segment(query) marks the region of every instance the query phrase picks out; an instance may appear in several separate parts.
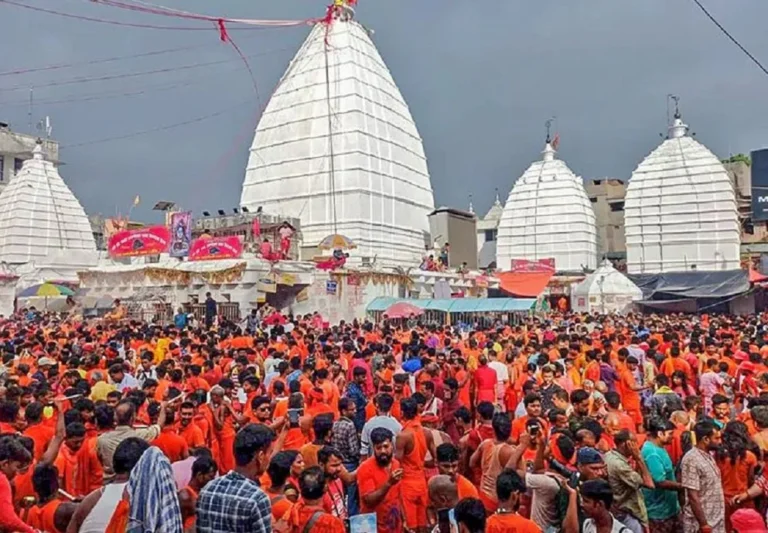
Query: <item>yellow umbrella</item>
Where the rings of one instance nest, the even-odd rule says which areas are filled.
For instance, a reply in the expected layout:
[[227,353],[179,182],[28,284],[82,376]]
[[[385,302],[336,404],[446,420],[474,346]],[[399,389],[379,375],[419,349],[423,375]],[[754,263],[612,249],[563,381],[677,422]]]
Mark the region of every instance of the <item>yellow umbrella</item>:
[[332,234],[322,240],[318,247],[323,250],[346,249],[353,249],[358,247],[352,240],[345,236],[340,234]]

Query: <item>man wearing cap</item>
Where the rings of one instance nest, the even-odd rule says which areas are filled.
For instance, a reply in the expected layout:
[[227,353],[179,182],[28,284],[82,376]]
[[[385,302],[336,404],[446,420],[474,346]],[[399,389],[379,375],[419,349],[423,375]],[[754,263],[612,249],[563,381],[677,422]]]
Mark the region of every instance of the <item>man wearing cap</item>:
[[607,478],[607,471],[606,464],[602,455],[597,449],[590,447],[583,447],[578,450],[577,455],[577,467],[580,474],[580,481],[585,481],[602,478]]

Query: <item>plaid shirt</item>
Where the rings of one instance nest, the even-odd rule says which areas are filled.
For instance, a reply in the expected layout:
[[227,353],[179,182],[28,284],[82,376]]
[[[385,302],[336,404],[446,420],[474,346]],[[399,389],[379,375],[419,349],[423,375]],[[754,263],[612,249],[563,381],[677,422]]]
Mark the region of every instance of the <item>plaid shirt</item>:
[[260,488],[256,482],[248,479],[236,472],[231,472],[210,482],[200,493],[197,504],[197,533],[272,533],[271,503],[269,498]]
[[356,464],[359,460],[360,448],[357,431],[353,422],[348,417],[342,417],[334,423],[332,433],[332,445],[341,453],[343,462]]

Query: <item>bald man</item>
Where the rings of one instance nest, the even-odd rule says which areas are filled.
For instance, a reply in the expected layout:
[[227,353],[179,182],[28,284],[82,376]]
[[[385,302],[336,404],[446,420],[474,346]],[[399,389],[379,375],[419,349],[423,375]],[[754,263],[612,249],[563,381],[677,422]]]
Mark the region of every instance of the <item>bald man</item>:
[[597,445],[597,447],[601,452],[606,453],[611,450],[615,449],[616,445],[614,441],[614,436],[622,429],[621,424],[621,418],[617,413],[611,412],[606,415],[603,422],[603,426],[604,430]]
[[458,488],[456,483],[451,480],[450,476],[446,475],[438,475],[431,478],[428,483],[428,491],[431,507],[436,514],[435,519],[437,526],[435,530],[441,533],[450,533],[452,518],[450,511],[453,510],[459,501]]
[[133,428],[136,416],[136,410],[133,402],[124,399],[120,401],[115,409],[115,416],[116,426],[114,430],[109,431],[97,438],[97,454],[104,468],[104,480],[105,484],[114,479],[113,458],[115,451],[120,443],[129,438],[136,437],[148,442],[151,442],[157,438],[166,422],[166,402],[162,402],[158,417],[157,424],[145,428],[137,429]]

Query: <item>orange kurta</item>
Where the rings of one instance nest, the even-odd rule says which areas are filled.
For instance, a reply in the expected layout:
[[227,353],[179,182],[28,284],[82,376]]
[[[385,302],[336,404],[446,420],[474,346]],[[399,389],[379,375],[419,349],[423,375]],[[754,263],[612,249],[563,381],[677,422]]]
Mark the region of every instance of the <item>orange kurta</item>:
[[406,526],[410,529],[416,529],[427,525],[427,511],[428,495],[424,464],[427,451],[427,444],[423,429],[418,419],[404,422],[402,432],[409,431],[413,434],[413,449],[404,455],[400,460],[403,470],[403,477],[401,483],[402,502]]
[[35,506],[30,509],[27,522],[30,526],[44,532],[51,533],[64,533],[55,527],[55,514],[58,508],[63,502],[57,499],[54,499],[42,506]]
[[28,426],[22,434],[30,438],[34,441],[34,458],[38,461],[42,458],[55,434],[55,429],[41,423]]

